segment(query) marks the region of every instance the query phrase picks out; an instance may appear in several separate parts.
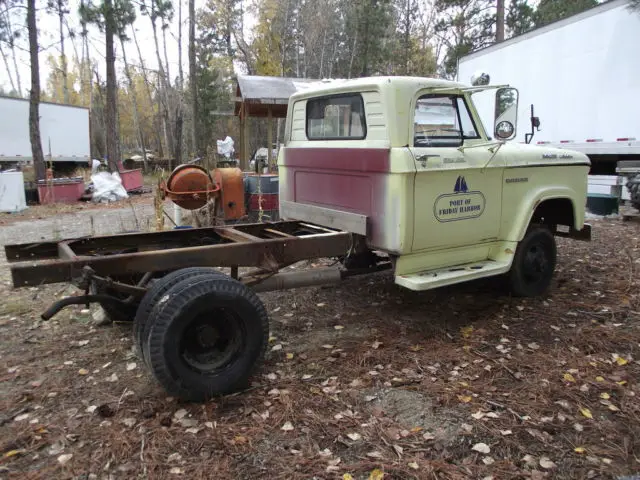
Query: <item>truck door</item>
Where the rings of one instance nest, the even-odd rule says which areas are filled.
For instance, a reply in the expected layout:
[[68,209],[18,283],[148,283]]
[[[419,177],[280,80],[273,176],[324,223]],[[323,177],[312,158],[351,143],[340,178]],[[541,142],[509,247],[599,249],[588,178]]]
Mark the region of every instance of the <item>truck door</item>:
[[412,251],[458,247],[492,241],[497,239],[501,217],[503,157],[490,151],[481,129],[471,113],[465,95],[437,94],[416,95],[413,106],[414,124],[410,147],[415,162],[416,172],[415,184],[414,233]]

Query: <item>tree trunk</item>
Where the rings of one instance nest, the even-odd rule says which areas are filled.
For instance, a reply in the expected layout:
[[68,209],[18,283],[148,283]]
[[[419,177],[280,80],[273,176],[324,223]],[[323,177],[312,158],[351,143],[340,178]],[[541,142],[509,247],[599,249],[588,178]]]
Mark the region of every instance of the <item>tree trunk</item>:
[[192,139],[195,156],[197,157],[201,155],[200,134],[200,124],[198,98],[196,71],[195,34],[195,0],[189,0],[189,78],[191,93],[192,112],[193,120]]
[[[141,69],[145,85],[149,100],[149,105],[153,105],[153,97],[151,91],[150,84],[144,62],[139,45],[135,31],[135,27],[131,26],[133,38],[138,52],[140,64]],[[163,149],[161,137],[161,125],[157,115],[153,116],[155,127],[156,142],[158,149],[158,155],[163,158]]]
[[17,91],[9,65],[8,60],[4,51],[1,44],[0,45],[0,55],[2,56],[9,79],[11,86],[12,90],[17,92]]
[[[117,131],[117,89],[115,67],[114,36],[114,27],[112,19],[106,19],[105,24],[106,58],[106,117],[105,121],[106,125],[106,146],[109,169],[111,171],[118,171],[118,164],[120,157],[119,141]],[[113,8],[112,0],[104,0],[105,10],[111,12]]]
[[184,78],[182,60],[182,6],[183,0],[178,0],[178,54],[179,72],[180,86],[180,90],[183,90],[184,86]]
[[30,139],[32,152],[32,156],[37,180],[41,180],[45,179],[45,170],[46,170],[40,135],[39,116],[40,88],[38,38],[35,0],[28,0],[27,5],[27,24],[29,40],[31,79],[29,121]]
[[497,0],[496,30],[496,43],[504,41],[505,35],[505,0]]
[[68,78],[68,72],[67,61],[65,53],[64,30],[64,15],[63,4],[62,0],[58,0],[57,3],[58,8],[59,24],[60,43],[61,55],[61,65],[63,80],[63,97],[65,105],[70,103],[69,97]]
[[157,27],[155,18],[151,16],[152,27],[155,47],[159,70],[159,81],[160,85],[159,92],[159,96],[162,112],[161,112],[163,132],[164,136],[166,149],[169,156],[173,155],[173,144],[170,137],[168,126],[169,122],[168,89],[167,78],[160,53],[160,48],[157,33]]
[[12,26],[10,17],[7,10],[6,19],[6,24],[8,32],[7,31],[8,35],[11,40],[9,45],[11,49],[15,75],[16,77],[17,90],[21,99],[23,96],[22,87],[21,83],[20,72],[18,67],[16,51],[15,39],[14,32]]
[[143,161],[145,171],[148,171],[148,165],[146,149],[144,142],[144,138],[139,118],[139,114],[137,96],[135,89],[126,55],[126,52],[123,39],[120,36],[120,41],[125,69],[125,74],[128,80],[129,92],[132,101],[133,111],[134,129],[137,131],[139,147],[142,151]]
[[167,28],[163,27],[162,31],[163,37],[163,47],[165,64],[165,68],[167,84],[168,85],[170,89],[172,84],[170,72],[167,52],[167,48],[166,35]]

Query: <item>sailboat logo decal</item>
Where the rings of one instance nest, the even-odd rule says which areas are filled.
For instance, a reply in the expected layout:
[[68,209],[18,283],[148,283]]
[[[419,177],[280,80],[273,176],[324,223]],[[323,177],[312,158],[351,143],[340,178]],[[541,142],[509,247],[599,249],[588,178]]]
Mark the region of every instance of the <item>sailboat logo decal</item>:
[[454,186],[453,193],[442,194],[436,198],[433,209],[435,218],[441,223],[456,221],[473,219],[481,216],[485,210],[486,202],[484,194],[479,191],[470,191],[466,181],[465,177],[460,175],[457,178]]
[[456,193],[464,193],[468,192],[468,189],[465,178],[462,176],[458,176],[454,189],[455,194]]

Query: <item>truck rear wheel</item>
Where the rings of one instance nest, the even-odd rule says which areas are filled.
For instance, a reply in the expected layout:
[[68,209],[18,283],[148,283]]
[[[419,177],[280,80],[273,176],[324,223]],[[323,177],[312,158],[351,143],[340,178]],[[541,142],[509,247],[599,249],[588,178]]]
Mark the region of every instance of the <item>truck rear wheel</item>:
[[554,236],[547,228],[537,227],[529,230],[517,248],[509,275],[511,289],[514,295],[522,297],[532,297],[544,294],[550,286],[556,264],[556,245]]
[[211,267],[191,267],[174,271],[160,278],[154,282],[142,299],[135,314],[133,333],[134,343],[139,357],[144,359],[143,346],[146,341],[150,322],[149,319],[151,312],[157,303],[169,289],[183,280],[197,275],[206,274],[218,275],[224,277],[224,274]]
[[146,348],[150,367],[154,376],[170,394],[189,401],[203,401],[215,396],[228,394],[245,387],[258,362],[262,360],[267,346],[269,329],[267,312],[257,295],[243,284],[231,278],[204,275],[198,278],[186,279],[172,287],[166,294],[166,301],[155,306],[151,314],[153,320],[148,336]]

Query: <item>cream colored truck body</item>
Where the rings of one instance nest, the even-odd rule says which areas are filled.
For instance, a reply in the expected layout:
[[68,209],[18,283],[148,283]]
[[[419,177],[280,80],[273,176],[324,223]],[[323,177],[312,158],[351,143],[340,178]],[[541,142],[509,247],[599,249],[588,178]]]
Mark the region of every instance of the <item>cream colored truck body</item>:
[[[589,159],[577,152],[512,143],[500,144],[490,139],[473,105],[472,92],[466,85],[442,80],[408,77],[376,77],[315,84],[290,98],[285,130],[285,142],[278,159],[280,178],[280,213],[282,218],[308,221],[365,236],[368,248],[388,253],[394,261],[396,283],[416,291],[509,272],[516,249],[532,221],[539,221],[540,212],[553,220],[554,234],[578,237],[584,226]],[[462,146],[423,145],[413,139],[418,126],[417,103],[444,101],[442,97],[452,98],[461,113],[465,106],[472,123],[458,115],[462,128],[476,134],[464,139]],[[350,95],[361,96],[364,109],[354,127],[349,117],[351,138],[310,139],[313,120],[307,120],[308,103],[318,99],[335,99]],[[319,129],[329,127],[326,113]],[[346,126],[348,118],[339,112],[340,120]],[[554,229],[556,225],[566,225],[564,231]]]

